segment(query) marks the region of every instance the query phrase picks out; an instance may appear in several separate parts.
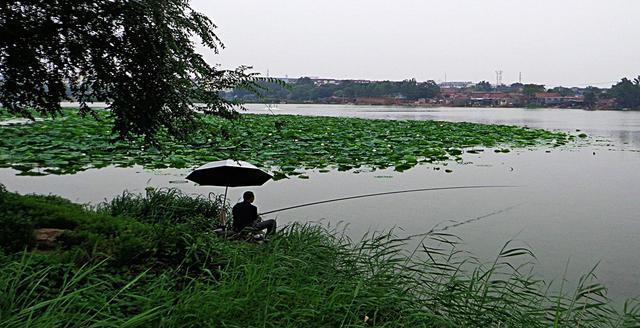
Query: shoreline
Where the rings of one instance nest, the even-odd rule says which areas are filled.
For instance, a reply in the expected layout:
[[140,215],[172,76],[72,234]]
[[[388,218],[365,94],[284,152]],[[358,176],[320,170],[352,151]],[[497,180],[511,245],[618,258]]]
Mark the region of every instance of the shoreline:
[[328,103],[318,102],[246,102],[241,105],[323,105],[333,105],[356,106],[364,106],[387,107],[392,106],[414,108],[475,108],[498,109],[549,109],[568,110],[599,111],[609,111],[632,112],[638,112],[640,109],[619,109],[609,108],[593,109],[577,107],[572,108],[568,107],[552,107],[538,106],[534,107],[520,106],[463,106],[444,104],[425,104],[403,103],[390,103],[386,104],[378,103],[356,103],[348,102],[342,103],[332,102]]
[[[304,102],[303,102],[243,102],[237,106],[252,105],[305,105],[354,106],[361,106],[390,107],[394,106],[412,108],[473,108],[496,109],[529,109],[533,110],[538,109],[578,110],[593,112],[603,111],[612,112],[640,112],[640,109],[614,109],[608,108],[598,109],[559,107],[537,107],[515,106],[459,106],[444,104],[425,104],[403,103],[392,103],[388,104],[370,103],[353,103],[349,102],[341,103]],[[94,109],[105,108],[108,106],[106,102],[95,102],[87,104]],[[80,104],[76,102],[61,102],[61,108],[77,108]],[[204,105],[201,103],[194,103],[195,106]]]

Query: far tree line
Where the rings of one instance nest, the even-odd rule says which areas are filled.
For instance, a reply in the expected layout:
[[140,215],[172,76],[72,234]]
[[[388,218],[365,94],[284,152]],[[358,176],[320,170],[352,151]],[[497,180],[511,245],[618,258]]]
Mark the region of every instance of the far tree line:
[[[417,82],[414,78],[402,81],[366,81],[344,80],[316,80],[305,76],[285,83],[261,82],[261,92],[256,93],[242,88],[237,88],[223,92],[225,98],[245,102],[263,102],[267,103],[280,102],[301,102],[322,103],[331,100],[346,100],[358,98],[394,98],[410,100],[431,99],[436,99],[441,96],[441,87],[433,81]],[[584,108],[593,108],[600,100],[613,100],[618,109],[640,109],[640,77],[631,80],[626,77],[610,88],[600,88],[591,86],[584,88],[574,88],[562,87],[546,88],[545,85],[516,83],[509,85],[496,86],[486,81],[481,81],[460,91],[473,92],[495,92],[518,93],[529,99],[533,99],[537,93],[556,93],[563,97],[579,96],[583,97]]]
[[412,100],[436,98],[439,94],[441,89],[434,81],[418,82],[414,79],[410,79],[402,81],[373,81],[365,83],[352,80],[342,80],[330,83],[319,83],[308,77],[303,77],[287,84],[281,84],[270,82],[260,82],[264,88],[262,92],[257,93],[241,88],[237,88],[225,94],[227,98],[239,99],[245,102],[276,101],[311,102],[321,101],[328,98],[397,97]]

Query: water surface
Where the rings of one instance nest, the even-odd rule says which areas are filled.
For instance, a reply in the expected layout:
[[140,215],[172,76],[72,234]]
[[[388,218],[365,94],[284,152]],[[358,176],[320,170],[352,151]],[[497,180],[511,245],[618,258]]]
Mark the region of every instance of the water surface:
[[[568,262],[568,276],[572,279],[599,263],[598,276],[609,288],[609,294],[619,300],[640,295],[640,231],[640,112],[593,111],[545,109],[425,108],[358,106],[280,105],[275,114],[315,115],[389,119],[438,120],[518,125],[558,130],[575,133],[579,130],[590,135],[589,142],[552,149],[529,149],[497,154],[490,150],[480,154],[464,154],[464,163],[448,163],[446,167],[454,172],[446,173],[443,165],[423,165],[401,173],[388,170],[353,172],[309,173],[309,181],[296,178],[270,182],[260,187],[251,188],[257,195],[256,203],[262,211],[323,199],[386,191],[429,187],[490,184],[510,184],[522,187],[508,189],[460,190],[405,194],[362,199],[303,208],[274,214],[280,224],[295,221],[312,221],[343,222],[349,225],[349,233],[356,238],[369,230],[397,228],[400,234],[421,233],[450,220],[461,221],[515,206],[510,210],[449,230],[463,238],[466,248],[485,259],[495,256],[504,242],[513,239],[532,248],[538,258],[537,273],[548,279],[560,279]],[[114,197],[125,189],[142,193],[147,186],[178,188],[190,193],[224,192],[222,188],[196,186],[183,180],[188,170],[169,170],[147,171],[137,168],[104,168],[65,176],[19,177],[10,169],[0,169],[0,181],[13,191],[59,194],[78,202],[97,202]],[[247,188],[231,188],[229,194],[234,203]],[[248,105],[249,111],[255,113],[267,112],[262,105]]]

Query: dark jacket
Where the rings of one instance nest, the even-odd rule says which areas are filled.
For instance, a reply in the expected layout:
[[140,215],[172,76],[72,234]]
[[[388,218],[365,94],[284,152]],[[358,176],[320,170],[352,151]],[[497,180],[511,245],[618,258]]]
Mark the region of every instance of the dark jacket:
[[252,226],[258,217],[257,207],[248,202],[243,201],[235,205],[232,210],[233,220],[233,227],[235,231],[239,231],[248,226]]

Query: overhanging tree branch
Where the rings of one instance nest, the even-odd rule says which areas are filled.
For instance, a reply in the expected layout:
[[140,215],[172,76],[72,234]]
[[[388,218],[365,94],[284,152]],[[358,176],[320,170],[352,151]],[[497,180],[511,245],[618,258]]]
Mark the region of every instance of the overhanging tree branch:
[[92,101],[106,102],[114,120],[113,131],[120,139],[140,135],[150,142],[161,129],[177,137],[184,137],[195,125],[195,101],[202,103],[202,112],[230,117],[235,116],[238,103],[220,97],[220,91],[240,86],[255,90],[259,89],[255,74],[249,73],[246,65],[233,70],[221,70],[207,63],[195,49],[194,39],[198,39],[206,48],[216,54],[224,45],[214,32],[215,24],[206,16],[193,10],[187,0],[148,0],[124,1],[100,0],[96,1],[28,0],[17,2],[3,2],[0,6],[0,73],[0,101],[9,112],[31,118],[34,110],[49,117],[61,114],[60,101],[75,100],[81,103],[80,112],[84,114],[92,112],[86,103]]

